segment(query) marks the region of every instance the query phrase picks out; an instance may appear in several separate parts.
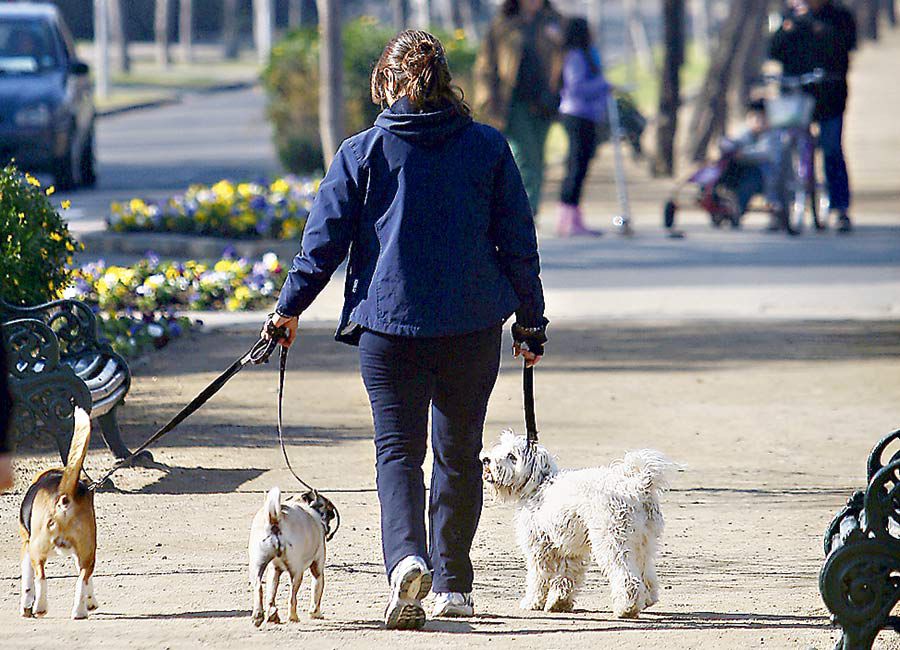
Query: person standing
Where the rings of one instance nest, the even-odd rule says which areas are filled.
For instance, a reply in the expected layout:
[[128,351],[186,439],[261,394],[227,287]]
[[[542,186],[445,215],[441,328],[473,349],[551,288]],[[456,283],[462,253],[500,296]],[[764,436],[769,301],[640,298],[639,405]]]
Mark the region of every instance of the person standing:
[[851,197],[848,173],[842,146],[844,119],[848,95],[847,79],[851,54],[857,47],[857,29],[853,14],[839,3],[831,0],[795,0],[781,27],[773,37],[770,47],[770,57],[781,62],[785,75],[802,75],[821,68],[827,75],[824,81],[808,89],[817,98],[813,119],[819,124],[819,143],[822,149],[831,209],[838,214],[838,232],[847,233],[853,231],[849,212]]
[[[469,554],[482,507],[482,467],[479,459],[486,408],[499,370],[502,324],[515,312],[514,351],[530,364],[539,363],[546,342],[543,292],[534,223],[523,183],[506,140],[495,128],[475,123],[452,80],[442,43],[428,32],[409,30],[389,41],[371,75],[372,101],[386,107],[371,128],[343,142],[321,184],[310,213],[301,246],[281,290],[275,313],[268,322],[288,329],[282,345],[289,347],[297,335],[298,317],[311,304],[349,252],[344,305],[336,340],[359,346],[360,366],[374,419],[378,497],[381,505],[382,548],[391,594],[384,616],[389,629],[420,628],[426,620],[421,600],[433,585],[436,596],[433,616],[472,616],[473,569]],[[426,535],[424,473],[429,407],[432,418],[433,467]]]
[[484,40],[476,62],[476,115],[506,135],[521,173],[533,213],[538,214],[544,175],[544,150],[548,132],[558,112],[561,65],[562,20],[548,0],[505,0]]
[[598,123],[606,118],[606,108],[610,86],[604,77],[599,51],[593,44],[588,22],[583,18],[577,17],[570,20],[566,27],[564,43],[565,58],[562,73],[562,86],[560,112],[562,123],[567,133],[569,145],[565,177],[562,184],[556,232],[558,236],[600,236],[602,232],[588,229],[584,224],[582,211],[580,206],[583,187],[591,161],[596,152]]

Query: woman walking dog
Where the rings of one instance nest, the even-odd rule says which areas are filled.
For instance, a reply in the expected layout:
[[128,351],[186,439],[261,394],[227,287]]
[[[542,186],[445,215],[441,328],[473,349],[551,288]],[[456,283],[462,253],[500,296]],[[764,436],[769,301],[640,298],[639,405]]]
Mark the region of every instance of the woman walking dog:
[[[370,78],[372,100],[386,107],[372,128],[344,141],[321,185],[305,230],[302,245],[282,289],[273,322],[288,329],[283,345],[290,346],[296,337],[299,315],[310,305],[349,252],[344,306],[336,340],[359,346],[361,371],[374,416],[378,492],[381,508],[383,554],[391,592],[384,619],[388,628],[421,628],[426,620],[421,600],[433,585],[436,596],[434,616],[473,615],[473,570],[469,554],[482,506],[480,449],[487,404],[499,370],[502,324],[515,312],[514,349],[533,365],[542,357],[546,323],[535,231],[527,194],[505,138],[493,128],[474,122],[459,90],[453,86],[443,46],[436,37],[421,31],[404,31],[388,43]],[[429,405],[432,413],[433,470],[428,511],[430,527],[426,537],[424,473]]]

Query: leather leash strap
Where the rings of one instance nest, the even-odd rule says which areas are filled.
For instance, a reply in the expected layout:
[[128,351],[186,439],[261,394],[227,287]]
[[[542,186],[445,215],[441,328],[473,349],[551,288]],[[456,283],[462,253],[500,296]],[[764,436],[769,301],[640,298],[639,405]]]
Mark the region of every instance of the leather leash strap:
[[526,431],[526,439],[529,448],[534,446],[538,441],[538,431],[536,423],[534,397],[534,367],[528,365],[528,361],[523,361],[523,385]]

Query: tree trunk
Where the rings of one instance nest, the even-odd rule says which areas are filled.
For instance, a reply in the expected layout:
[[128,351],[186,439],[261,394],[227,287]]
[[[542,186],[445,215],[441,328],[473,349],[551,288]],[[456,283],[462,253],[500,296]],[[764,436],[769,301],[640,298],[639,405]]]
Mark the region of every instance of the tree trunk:
[[728,115],[728,93],[735,75],[736,65],[741,48],[747,44],[749,39],[761,38],[762,36],[744,28],[749,24],[757,24],[760,14],[767,14],[768,0],[734,0],[731,4],[729,13],[720,31],[720,37],[702,89],[697,101],[690,127],[691,139],[689,148],[691,158],[697,162],[705,159],[710,141],[724,133]]
[[884,6],[883,8],[889,23],[894,28],[897,24],[896,0],[884,0]]
[[238,0],[224,0],[223,5],[223,48],[225,58],[233,60],[238,58],[239,50],[238,17]]
[[711,30],[711,13],[710,0],[691,0],[692,28],[692,35],[700,49],[706,57],[712,56],[712,42],[710,34]]
[[109,17],[107,0],[94,0],[93,4],[94,16],[94,49],[95,53],[94,70],[96,82],[95,91],[98,98],[105,99],[109,94]]
[[292,29],[299,27],[302,23],[303,15],[303,0],[288,0],[288,27]]
[[625,0],[625,4],[626,18],[631,42],[633,50],[641,67],[645,70],[655,71],[655,64],[646,29],[640,9],[635,0]]
[[269,56],[271,52],[273,40],[274,20],[274,11],[273,0],[253,0],[253,25],[254,43],[257,53],[257,58],[260,65],[264,66],[268,64]]
[[660,100],[657,127],[657,150],[653,168],[654,175],[670,177],[674,175],[675,165],[675,140],[677,129],[677,119],[680,106],[680,70],[684,62],[685,42],[684,28],[685,20],[684,0],[663,0],[662,4],[665,52],[660,87]]
[[391,0],[392,21],[395,29],[399,32],[405,29],[409,23],[409,4],[408,0]]
[[169,49],[169,16],[170,0],[156,0],[155,7],[155,18],[154,22],[156,50],[156,59],[159,66],[166,68],[170,65],[171,61]]
[[432,22],[431,4],[430,0],[411,0],[412,6],[412,14],[411,18],[412,26],[416,29],[420,29],[427,30]]
[[866,0],[865,4],[867,5],[866,12],[866,24],[864,30],[868,38],[874,41],[879,39],[879,19],[882,6],[882,0]]
[[320,43],[320,52],[319,56],[320,74],[319,122],[323,153],[326,167],[330,164],[344,135],[343,94],[343,61],[341,0],[318,0]]
[[748,19],[735,70],[738,77],[738,87],[734,95],[734,101],[741,110],[747,104],[751,97],[753,89],[758,85],[761,68],[768,55],[768,41],[766,37],[768,21],[768,12],[763,10],[758,12],[756,16]]
[[129,43],[127,31],[127,21],[124,8],[121,0],[109,0],[108,9],[110,21],[110,33],[113,46],[117,53],[117,65],[120,72],[129,72],[131,67],[131,63],[129,51]]
[[181,51],[182,60],[187,63],[193,62],[193,0],[179,0],[179,43]]

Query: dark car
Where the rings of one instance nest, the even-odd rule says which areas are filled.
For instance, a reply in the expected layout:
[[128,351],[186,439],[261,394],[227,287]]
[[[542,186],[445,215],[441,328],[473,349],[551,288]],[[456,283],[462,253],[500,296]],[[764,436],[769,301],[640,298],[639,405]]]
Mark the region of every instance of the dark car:
[[17,165],[24,170],[51,173],[59,190],[92,185],[96,182],[94,163],[94,121],[93,90],[88,66],[77,59],[72,38],[55,7],[48,4],[0,4],[0,164],[15,159]]

